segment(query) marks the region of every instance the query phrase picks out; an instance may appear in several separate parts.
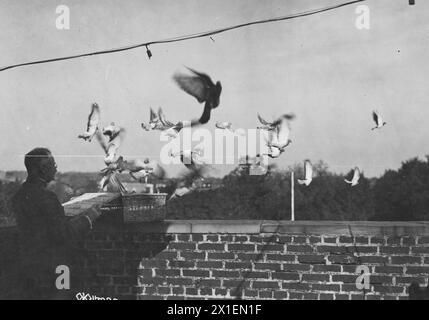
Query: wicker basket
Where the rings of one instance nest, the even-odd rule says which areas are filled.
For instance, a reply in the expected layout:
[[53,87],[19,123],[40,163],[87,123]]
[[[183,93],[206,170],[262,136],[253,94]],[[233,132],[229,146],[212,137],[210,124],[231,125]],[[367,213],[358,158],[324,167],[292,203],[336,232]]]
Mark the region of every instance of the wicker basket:
[[155,193],[153,194],[138,194],[124,195],[122,196],[123,214],[124,222],[138,222],[161,221],[165,219],[166,212],[165,207],[167,193]]

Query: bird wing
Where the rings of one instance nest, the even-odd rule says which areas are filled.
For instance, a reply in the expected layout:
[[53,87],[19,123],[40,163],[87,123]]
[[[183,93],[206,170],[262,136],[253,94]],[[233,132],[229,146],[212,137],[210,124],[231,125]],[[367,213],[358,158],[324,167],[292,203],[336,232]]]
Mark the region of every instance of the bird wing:
[[161,108],[159,108],[158,113],[159,120],[160,120],[163,125],[168,127],[170,128],[174,126],[174,124],[166,119]]
[[204,83],[206,87],[213,87],[214,85],[213,81],[211,79],[207,74],[199,72],[191,68],[187,67],[185,67],[200,78]]
[[288,120],[283,119],[283,120],[276,128],[275,133],[276,131],[277,140],[279,147],[283,148],[284,147],[288,144],[290,133],[290,126],[288,122]]
[[100,120],[100,110],[98,104],[94,103],[92,105],[91,112],[88,118],[87,128],[87,132],[90,132],[91,128],[95,133],[95,131],[98,127]]
[[292,120],[296,118],[294,117],[296,117],[294,113],[288,113],[290,114],[286,114],[282,115],[283,118],[287,120]]
[[123,138],[124,129],[121,128],[118,134],[111,140],[107,146],[107,150],[105,160],[106,163],[110,163],[114,161],[118,150],[120,148]]
[[103,134],[109,137],[109,142],[113,141],[116,137],[120,135],[123,130],[124,129],[118,126],[113,123],[110,124],[110,125],[103,128],[102,130]]
[[360,176],[360,172],[358,167],[357,166],[354,170],[354,172],[353,176],[352,181],[356,181],[358,180]]
[[313,175],[313,170],[311,162],[309,160],[305,160],[305,167],[304,165],[305,171],[305,180],[311,180]]
[[157,118],[157,116],[153,109],[151,107],[150,110],[150,122],[154,122]]
[[215,126],[220,129],[231,129],[232,127],[232,123],[230,122],[216,122]]
[[[271,147],[273,146],[277,146],[279,143],[278,138],[278,134],[277,130],[272,131],[272,130],[268,131],[267,132],[267,136],[264,136],[264,140],[265,139],[267,145]],[[267,138],[268,135],[268,140]]]
[[383,124],[383,120],[381,115],[379,114],[377,114],[378,118],[378,125],[382,126],[381,125]]
[[119,191],[122,194],[127,193],[127,191],[123,184],[121,182],[118,178],[114,172],[110,177],[109,180],[109,182],[115,190],[115,191]]
[[376,111],[373,111],[372,115],[373,117],[374,122],[378,125],[378,119],[379,121],[378,116],[378,115]]
[[257,116],[261,124],[268,126],[272,125],[271,124],[271,123],[268,122],[261,117],[259,113],[258,112]]
[[200,77],[196,76],[192,76],[180,74],[176,74],[172,77],[177,84],[182,90],[196,98],[199,103],[205,102],[207,95],[207,88],[205,83]]
[[217,127],[215,128],[221,129],[225,129],[226,128],[224,124],[225,123],[216,122],[215,126]]

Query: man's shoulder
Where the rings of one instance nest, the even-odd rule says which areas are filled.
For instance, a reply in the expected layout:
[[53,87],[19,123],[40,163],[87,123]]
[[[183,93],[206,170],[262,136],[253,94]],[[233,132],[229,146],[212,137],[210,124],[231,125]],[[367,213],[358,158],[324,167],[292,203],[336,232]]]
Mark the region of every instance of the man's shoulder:
[[45,201],[53,201],[57,202],[58,200],[57,195],[52,191],[42,187],[36,185],[26,184],[24,183],[19,189],[12,197],[12,201],[18,201],[36,199],[37,199],[41,201],[47,200]]

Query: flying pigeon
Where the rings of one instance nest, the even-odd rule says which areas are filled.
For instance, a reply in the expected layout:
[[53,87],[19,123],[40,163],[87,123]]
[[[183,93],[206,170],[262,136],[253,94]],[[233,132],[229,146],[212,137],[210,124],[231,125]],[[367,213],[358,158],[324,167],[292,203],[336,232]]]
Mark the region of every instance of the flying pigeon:
[[376,125],[375,127],[370,130],[378,129],[382,128],[385,124],[386,126],[386,122],[383,122],[383,120],[381,116],[378,112],[379,111],[373,111],[372,115],[373,117],[373,119]]
[[117,171],[114,169],[109,169],[101,173],[103,176],[99,184],[99,190],[102,191],[107,191],[109,185],[111,186],[113,190],[111,191],[115,192],[118,192],[124,195],[127,191],[123,184],[120,181],[117,176]]
[[154,130],[163,130],[167,129],[163,123],[161,121],[159,114],[162,113],[161,107],[159,107],[158,110],[158,114],[154,112],[154,111],[151,107],[150,110],[150,119],[148,124],[142,123],[141,125],[143,129],[147,131]]
[[107,191],[107,187],[110,185],[114,192],[119,192],[123,194],[126,193],[126,188],[122,184],[118,178],[116,174],[122,172],[122,166],[124,161],[121,155],[117,160],[109,164],[105,168],[100,171],[102,178],[99,184],[99,191]]
[[301,185],[303,184],[307,186],[309,186],[312,181],[313,171],[312,165],[310,161],[311,160],[305,160],[304,163],[304,180],[298,179],[298,183]]
[[123,130],[122,128],[114,124],[116,123],[112,122],[109,126],[104,127],[102,130],[103,135],[108,136],[109,138],[109,142],[113,141]]
[[268,153],[262,155],[267,155],[272,158],[277,158],[284,152],[286,147],[292,142],[289,138],[290,134],[290,120],[294,119],[296,115],[290,114],[283,115],[277,120],[272,123],[268,123],[267,126],[271,129],[264,129],[268,131],[268,139],[266,139],[266,144],[268,148]]
[[[111,186],[113,192],[119,192],[123,194],[127,192],[125,188],[117,177],[117,173],[123,172],[123,168],[122,168],[124,160],[122,156],[118,156],[117,154],[123,139],[123,134],[125,131],[123,128],[115,126],[113,122],[110,126],[104,128],[103,132],[97,131],[96,134],[97,139],[103,149],[105,153],[104,161],[106,166],[107,167],[101,170],[102,179],[99,183],[99,191],[106,191],[108,186]],[[109,136],[109,140],[106,144],[105,136]]]
[[276,125],[273,130],[268,131],[269,140],[266,144],[270,147],[275,147],[279,149],[284,149],[292,142],[289,138],[291,129],[290,126],[290,119],[294,119],[295,115],[284,115],[274,122]]
[[100,109],[97,103],[93,103],[91,108],[91,112],[88,118],[87,127],[86,132],[85,132],[77,137],[79,138],[91,142],[91,141],[98,129],[100,124]]
[[216,122],[215,127],[216,125],[216,128],[220,129],[224,129],[233,131],[232,127],[232,123],[230,122]]
[[272,122],[269,122],[262,118],[259,113],[257,115],[258,119],[263,126],[260,126],[256,128],[258,129],[272,131],[276,129],[279,124],[284,120],[292,120],[296,117],[295,116],[294,114],[285,114],[280,117],[276,120]]
[[351,185],[352,187],[357,185],[360,177],[360,172],[358,167],[355,167],[353,175],[352,180],[350,181],[346,179],[345,178],[345,182]]
[[162,134],[165,135],[170,138],[176,138],[181,130],[186,127],[193,127],[191,126],[200,125],[199,120],[186,121],[182,121],[175,123],[168,121],[163,113],[161,107],[158,112],[158,114],[162,128],[163,131]]
[[232,127],[232,123],[230,122],[216,122],[215,127],[216,125],[216,128],[224,130],[228,130],[229,131],[235,135],[244,135],[244,131],[243,133],[242,130],[236,129],[238,130],[234,130]]
[[204,111],[202,115],[199,120],[199,124],[204,124],[208,122],[211,114],[211,110],[217,108],[220,102],[220,96],[222,89],[221,83],[218,80],[215,85],[210,77],[206,74],[198,72],[190,68],[186,68],[193,73],[193,75],[175,74],[173,77],[174,80],[182,90],[196,98],[199,103],[205,102]]
[[106,165],[108,166],[113,163],[114,163],[118,160],[117,153],[121,145],[123,139],[123,135],[125,131],[123,128],[119,127],[119,131],[117,133],[115,128],[113,134],[110,130],[106,131],[105,135],[109,136],[109,142],[107,143],[105,142],[104,137],[99,131],[95,134],[98,140],[106,155],[104,159]]

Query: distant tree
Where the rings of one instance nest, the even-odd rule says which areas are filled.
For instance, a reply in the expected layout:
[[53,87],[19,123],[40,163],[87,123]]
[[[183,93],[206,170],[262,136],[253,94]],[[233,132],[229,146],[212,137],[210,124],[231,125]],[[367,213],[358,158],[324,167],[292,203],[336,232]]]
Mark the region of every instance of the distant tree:
[[398,171],[388,170],[376,183],[374,188],[375,206],[375,213],[370,220],[395,220],[402,221],[425,220],[429,220],[429,169],[428,156],[425,162],[416,158],[403,162],[401,167]]
[[11,197],[16,193],[21,185],[21,183],[17,182],[11,182],[5,183],[1,181],[0,182],[0,216],[9,218],[13,216],[13,213],[11,209],[10,202]]

